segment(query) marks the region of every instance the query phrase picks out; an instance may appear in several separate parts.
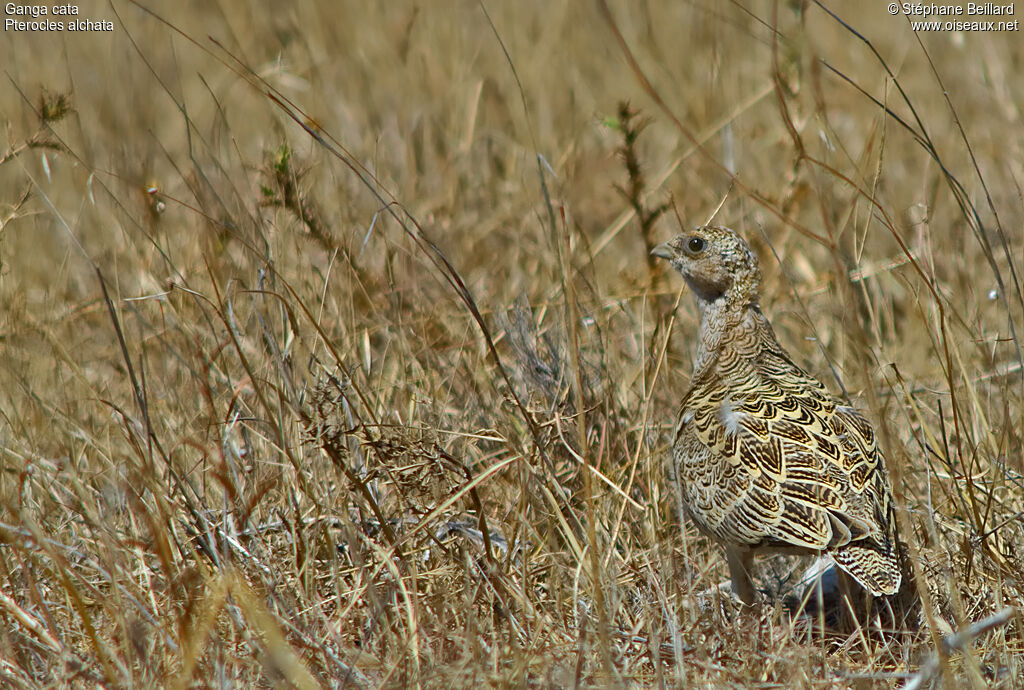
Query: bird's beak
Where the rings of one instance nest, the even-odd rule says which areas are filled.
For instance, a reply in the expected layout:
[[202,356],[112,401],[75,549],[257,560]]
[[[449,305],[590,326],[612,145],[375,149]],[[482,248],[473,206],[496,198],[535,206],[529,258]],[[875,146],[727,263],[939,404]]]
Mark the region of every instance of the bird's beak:
[[668,241],[657,246],[649,253],[653,256],[669,260],[673,259],[674,252],[670,246]]

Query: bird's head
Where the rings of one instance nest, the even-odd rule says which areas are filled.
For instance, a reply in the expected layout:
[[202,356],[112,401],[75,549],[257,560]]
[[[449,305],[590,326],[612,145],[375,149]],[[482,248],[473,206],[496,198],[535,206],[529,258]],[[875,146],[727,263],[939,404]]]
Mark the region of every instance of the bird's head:
[[731,305],[745,306],[757,303],[760,278],[757,257],[744,239],[731,229],[715,226],[703,226],[684,232],[653,249],[651,255],[669,260],[672,266],[681,273],[701,303],[708,305],[725,297]]

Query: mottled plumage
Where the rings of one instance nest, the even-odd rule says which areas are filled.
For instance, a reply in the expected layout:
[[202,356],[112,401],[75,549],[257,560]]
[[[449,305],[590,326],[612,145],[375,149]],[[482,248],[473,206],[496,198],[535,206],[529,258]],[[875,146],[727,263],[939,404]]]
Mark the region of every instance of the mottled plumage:
[[795,364],[777,340],[771,326],[757,304],[760,275],[756,256],[745,241],[729,228],[703,227],[684,233],[652,250],[653,255],[669,260],[695,292],[702,316],[695,371],[681,404],[673,438],[673,454],[689,516],[701,530],[725,546],[734,593],[747,604],[755,599],[749,572],[754,551],[764,549],[829,554],[841,569],[874,596],[895,594],[901,583],[892,524],[890,485],[871,425],[860,413],[833,397],[825,387]]

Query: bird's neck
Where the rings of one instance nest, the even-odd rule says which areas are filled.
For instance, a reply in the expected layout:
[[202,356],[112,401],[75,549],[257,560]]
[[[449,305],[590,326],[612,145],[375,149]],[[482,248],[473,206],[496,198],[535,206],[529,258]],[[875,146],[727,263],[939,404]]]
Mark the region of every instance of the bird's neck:
[[755,301],[749,300],[731,300],[724,296],[714,301],[698,300],[701,312],[701,324],[695,372],[700,372],[714,363],[720,355],[727,351],[738,357],[756,356],[765,340],[775,340],[771,327]]

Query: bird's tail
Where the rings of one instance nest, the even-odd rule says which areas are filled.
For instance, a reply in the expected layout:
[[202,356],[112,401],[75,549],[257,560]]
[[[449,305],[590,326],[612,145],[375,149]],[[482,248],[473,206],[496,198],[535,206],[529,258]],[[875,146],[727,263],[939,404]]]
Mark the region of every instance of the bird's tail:
[[832,555],[837,565],[874,596],[891,596],[899,591],[902,580],[902,575],[894,545],[890,539],[881,542],[870,539],[863,539],[852,542],[833,551]]

